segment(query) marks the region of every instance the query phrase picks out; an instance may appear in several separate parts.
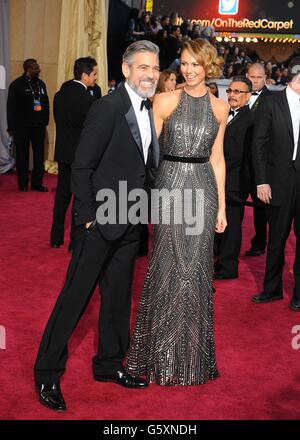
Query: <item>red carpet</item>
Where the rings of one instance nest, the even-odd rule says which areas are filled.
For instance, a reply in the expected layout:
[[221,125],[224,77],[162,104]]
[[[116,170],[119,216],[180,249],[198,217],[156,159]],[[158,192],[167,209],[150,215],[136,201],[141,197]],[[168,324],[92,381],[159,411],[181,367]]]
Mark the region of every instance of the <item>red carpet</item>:
[[[292,267],[295,245],[294,236],[290,237],[287,247],[284,283],[284,300],[269,304],[256,305],[250,301],[251,296],[261,290],[264,268],[264,257],[241,258],[239,280],[216,282],[215,307],[216,343],[218,366],[222,377],[202,386],[177,388],[165,388],[154,385],[145,390],[127,390],[113,384],[103,384],[92,381],[91,361],[96,345],[96,334],[99,299],[96,292],[70,343],[67,371],[62,380],[62,388],[68,407],[67,414],[56,414],[38,404],[34,389],[32,369],[41,335],[64,279],[66,267],[70,257],[67,251],[67,244],[59,249],[50,249],[49,238],[56,176],[47,176],[46,181],[50,191],[47,195],[34,192],[18,193],[15,176],[0,175],[1,266],[0,271],[0,325],[6,328],[6,349],[0,349],[1,368],[0,373],[0,419],[54,419],[145,420],[258,419],[300,419],[300,351],[292,348],[292,327],[300,324],[300,313],[289,310],[288,306],[292,292]],[[143,281],[147,260],[141,257],[137,262],[134,286],[134,298],[136,303]],[[247,208],[244,228],[243,253],[249,244],[252,230],[251,208]]]

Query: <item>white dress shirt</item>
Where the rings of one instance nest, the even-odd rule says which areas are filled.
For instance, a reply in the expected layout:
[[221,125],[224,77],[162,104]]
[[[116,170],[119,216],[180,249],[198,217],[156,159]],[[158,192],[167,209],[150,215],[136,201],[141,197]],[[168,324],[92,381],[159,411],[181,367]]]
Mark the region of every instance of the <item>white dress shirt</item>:
[[287,86],[286,90],[286,94],[289,107],[292,121],[293,128],[294,144],[293,160],[296,160],[298,141],[299,137],[300,119],[300,95],[295,92],[290,86]]
[[262,92],[263,89],[259,90],[261,91],[251,92],[253,93],[257,93],[257,95],[251,95],[250,99],[248,103],[250,110],[254,104],[259,97]]
[[84,86],[87,91],[87,86],[82,82],[80,80],[76,80],[74,79],[73,81],[78,83]]
[[145,163],[147,162],[148,152],[152,137],[151,132],[151,128],[149,116],[149,112],[144,105],[143,110],[140,111],[141,103],[144,99],[141,97],[125,82],[125,87],[128,93],[135,113],[137,120],[140,133],[141,136]]

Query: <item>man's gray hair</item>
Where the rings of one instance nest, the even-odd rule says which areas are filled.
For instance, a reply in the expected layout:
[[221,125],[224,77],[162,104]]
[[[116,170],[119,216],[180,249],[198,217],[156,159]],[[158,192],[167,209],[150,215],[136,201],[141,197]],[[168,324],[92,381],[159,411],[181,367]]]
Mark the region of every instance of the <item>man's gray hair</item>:
[[133,64],[133,58],[136,53],[145,52],[150,52],[156,54],[158,57],[159,53],[159,47],[155,44],[150,41],[146,40],[142,40],[134,42],[133,43],[129,45],[123,55],[123,59],[122,61],[130,66]]
[[288,68],[288,72],[287,79],[288,77],[288,82],[293,82],[300,73],[300,57],[298,56],[296,57],[294,57],[290,62]]

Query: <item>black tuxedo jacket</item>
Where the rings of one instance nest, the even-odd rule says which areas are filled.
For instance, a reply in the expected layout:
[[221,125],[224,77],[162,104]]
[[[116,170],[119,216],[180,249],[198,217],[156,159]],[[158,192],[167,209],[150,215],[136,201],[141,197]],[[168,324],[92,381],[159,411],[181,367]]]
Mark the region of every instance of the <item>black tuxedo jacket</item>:
[[59,162],[70,164],[73,162],[76,149],[78,145],[80,135],[86,115],[94,99],[88,92],[83,85],[72,80],[64,83],[59,91],[55,94],[53,106],[54,117],[56,125],[56,130],[55,153],[54,159]]
[[241,108],[240,109],[235,117],[227,124],[224,137],[224,154],[226,166],[226,193],[233,191],[248,192],[250,188],[249,163],[250,157],[253,122],[253,116],[248,105]]
[[[261,93],[250,110],[252,114],[254,123],[254,125],[259,117],[259,110],[265,98],[271,94],[272,92],[268,90],[268,89],[265,85]],[[256,190],[255,175],[253,163],[252,152],[252,148],[251,150],[249,162],[250,178],[251,183],[250,185],[252,194],[256,194]]]
[[252,148],[253,163],[255,174],[256,185],[267,184],[271,185],[272,195],[272,199],[271,203],[274,205],[280,205],[283,199],[285,193],[289,185],[289,179],[292,169],[292,160],[294,148],[294,143],[292,122],[285,89],[284,91],[274,92],[266,97],[259,109],[254,130],[254,134]]
[[[125,203],[129,192],[134,189],[144,189],[148,176],[153,175],[159,161],[159,146],[154,127],[152,110],[149,111],[152,133],[152,143],[149,149],[147,166],[145,165],[141,137],[134,110],[124,84],[115,91],[94,102],[88,113],[80,138],[79,143],[72,166],[72,189],[75,196],[74,207],[75,224],[83,224],[96,219],[96,212],[102,201],[96,199],[97,192],[102,189],[111,189],[116,196],[117,205],[116,214],[116,224],[98,224],[100,231],[107,240],[114,240],[120,238],[126,231],[130,223],[125,218],[125,224],[119,223],[119,202]],[[119,184],[122,180],[126,182],[127,188],[119,197]],[[130,207],[135,201],[127,202],[127,212]]]

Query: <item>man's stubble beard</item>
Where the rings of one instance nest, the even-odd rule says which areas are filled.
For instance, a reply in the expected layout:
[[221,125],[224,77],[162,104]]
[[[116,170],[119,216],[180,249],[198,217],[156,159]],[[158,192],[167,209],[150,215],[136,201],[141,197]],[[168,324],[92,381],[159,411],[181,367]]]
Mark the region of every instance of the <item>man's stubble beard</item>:
[[[153,96],[154,96],[156,89],[157,82],[156,80],[153,84],[152,90],[151,88],[148,92],[141,90],[139,86],[136,86],[133,82],[132,83],[128,77],[128,79],[127,81],[129,86],[142,98],[149,98]],[[152,80],[148,80],[151,81],[152,83]]]

